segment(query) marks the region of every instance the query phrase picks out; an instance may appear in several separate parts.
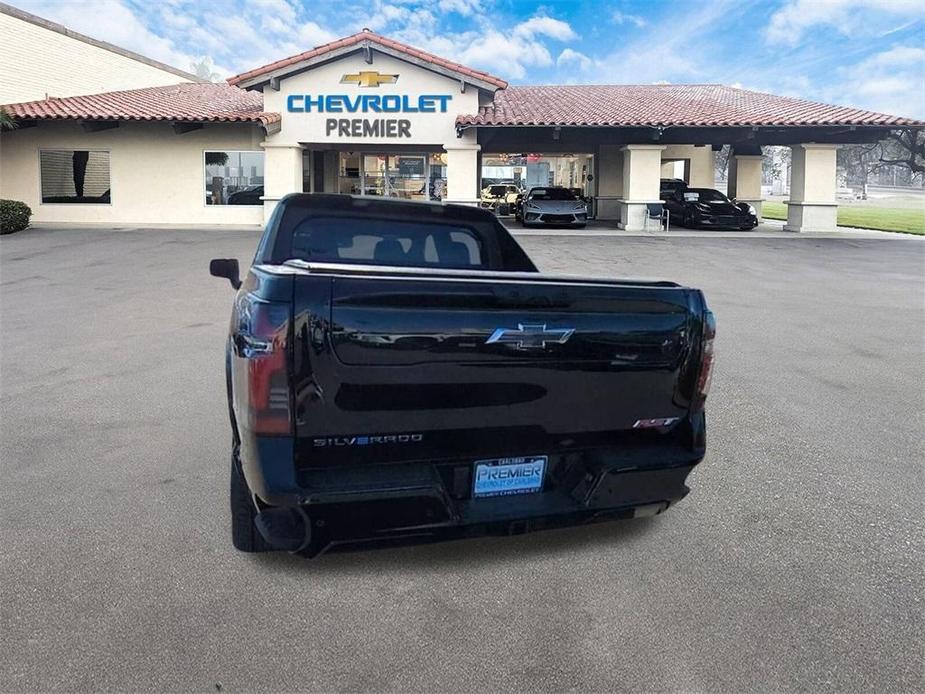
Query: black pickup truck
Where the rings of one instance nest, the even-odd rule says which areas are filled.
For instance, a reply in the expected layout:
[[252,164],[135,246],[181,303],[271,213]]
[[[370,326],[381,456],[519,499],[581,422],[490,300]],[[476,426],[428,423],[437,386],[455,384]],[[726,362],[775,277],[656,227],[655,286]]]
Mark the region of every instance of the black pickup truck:
[[490,212],[471,207],[298,193],[280,201],[260,241],[251,267],[242,282],[236,259],[213,259],[210,274],[229,279],[236,290],[225,357],[232,442],[231,485],[233,545],[243,551],[287,550],[311,556],[340,545],[519,532],[561,525],[658,514],[687,494],[686,477],[705,454],[705,400],[710,381],[715,323],[701,292],[669,282],[614,280],[540,274],[514,239]]

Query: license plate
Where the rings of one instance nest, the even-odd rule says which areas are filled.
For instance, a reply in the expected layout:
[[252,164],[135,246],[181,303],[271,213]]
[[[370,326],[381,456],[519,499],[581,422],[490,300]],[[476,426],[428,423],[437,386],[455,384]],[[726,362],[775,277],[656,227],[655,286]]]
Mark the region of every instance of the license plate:
[[547,460],[547,456],[529,456],[525,457],[477,461],[475,467],[473,496],[480,497],[533,493],[541,490]]

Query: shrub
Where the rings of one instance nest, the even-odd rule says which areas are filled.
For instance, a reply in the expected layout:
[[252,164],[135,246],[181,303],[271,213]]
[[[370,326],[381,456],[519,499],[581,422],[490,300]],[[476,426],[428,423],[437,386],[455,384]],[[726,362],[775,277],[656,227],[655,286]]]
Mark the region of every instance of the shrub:
[[28,205],[20,201],[10,200],[0,200],[0,234],[8,234],[23,230],[28,227],[32,212]]

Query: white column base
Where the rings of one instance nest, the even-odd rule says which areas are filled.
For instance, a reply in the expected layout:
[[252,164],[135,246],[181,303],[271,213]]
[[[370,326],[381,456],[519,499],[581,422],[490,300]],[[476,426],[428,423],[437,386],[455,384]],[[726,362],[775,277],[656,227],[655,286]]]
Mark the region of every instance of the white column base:
[[788,207],[787,221],[783,228],[784,231],[797,232],[828,232],[835,231],[837,227],[837,203],[821,202],[795,202],[789,201],[785,203]]
[[[620,220],[617,225],[619,229],[627,231],[646,231],[647,204],[661,203],[663,201],[658,200],[642,201],[635,201],[619,200],[620,212]],[[659,222],[652,219],[649,223],[649,229],[655,230]]]
[[620,204],[621,200],[614,196],[597,196],[596,201],[595,219],[603,221],[619,221],[621,212]]

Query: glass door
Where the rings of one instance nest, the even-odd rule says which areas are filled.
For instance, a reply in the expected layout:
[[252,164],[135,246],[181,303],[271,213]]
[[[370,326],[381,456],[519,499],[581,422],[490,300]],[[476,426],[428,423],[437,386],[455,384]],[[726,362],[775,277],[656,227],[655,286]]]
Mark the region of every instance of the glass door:
[[402,154],[341,152],[339,156],[339,185],[338,192],[359,195],[392,197],[411,200],[439,200],[444,197],[446,186],[446,163],[443,154]]

